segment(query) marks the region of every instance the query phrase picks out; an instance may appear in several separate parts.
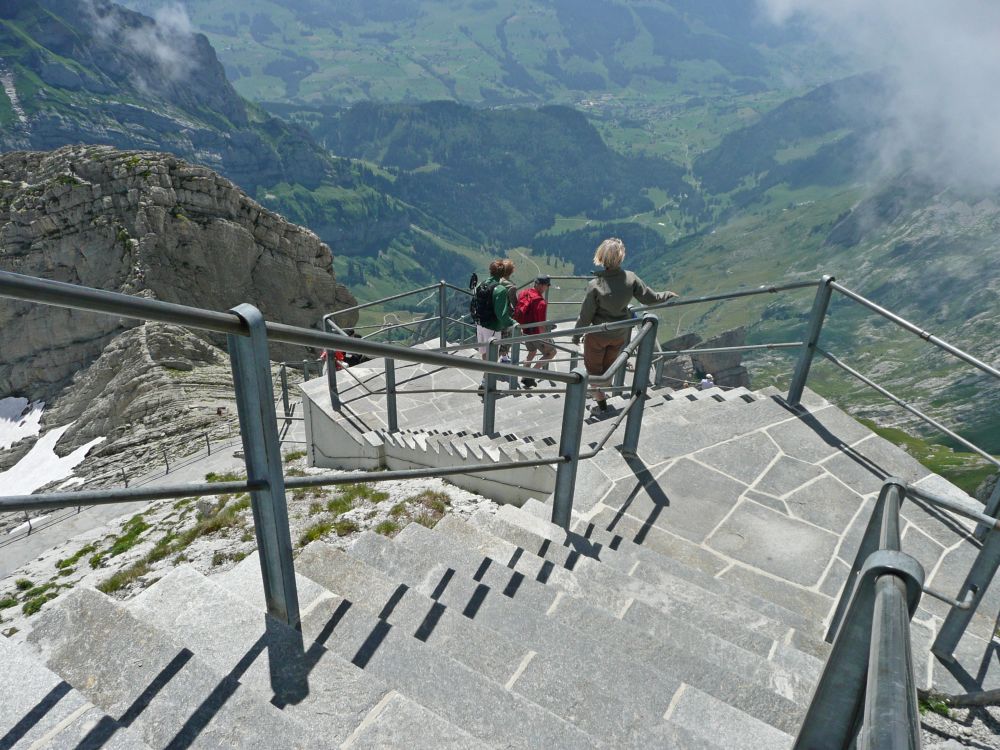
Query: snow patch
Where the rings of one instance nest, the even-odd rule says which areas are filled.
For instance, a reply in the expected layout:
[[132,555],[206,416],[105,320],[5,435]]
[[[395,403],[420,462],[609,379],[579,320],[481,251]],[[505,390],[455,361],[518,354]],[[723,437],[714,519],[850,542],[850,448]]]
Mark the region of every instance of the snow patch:
[[5,450],[23,438],[38,435],[40,431],[40,421],[45,404],[41,400],[29,403],[27,399],[15,397],[0,398],[0,450]]
[[55,446],[64,433],[71,427],[73,423],[51,430],[41,437],[27,454],[8,471],[0,472],[0,486],[3,494],[10,495],[29,494],[51,482],[65,479],[71,476],[75,467],[83,461],[89,451],[98,444],[104,441],[104,437],[96,438],[64,457],[59,457],[54,451]]

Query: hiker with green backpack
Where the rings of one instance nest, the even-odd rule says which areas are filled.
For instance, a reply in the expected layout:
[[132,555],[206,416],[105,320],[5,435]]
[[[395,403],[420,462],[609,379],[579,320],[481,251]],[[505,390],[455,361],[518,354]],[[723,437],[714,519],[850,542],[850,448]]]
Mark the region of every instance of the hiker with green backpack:
[[[488,359],[489,343],[509,334],[509,330],[514,324],[513,314],[517,300],[517,291],[510,278],[515,269],[515,264],[509,259],[496,259],[489,266],[490,278],[478,284],[473,290],[470,312],[472,319],[476,323],[478,348],[483,361]],[[508,355],[509,346],[500,349],[500,361],[510,362]]]

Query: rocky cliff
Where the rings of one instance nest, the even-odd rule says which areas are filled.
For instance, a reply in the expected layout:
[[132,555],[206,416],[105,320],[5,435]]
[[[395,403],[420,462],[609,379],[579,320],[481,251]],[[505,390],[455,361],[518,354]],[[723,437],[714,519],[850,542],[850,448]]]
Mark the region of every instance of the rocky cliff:
[[[50,153],[22,152],[0,154],[0,269],[217,310],[226,310],[244,301],[257,305],[268,319],[303,326],[316,326],[324,312],[354,304],[353,296],[335,280],[330,249],[309,231],[293,225],[254,202],[228,181],[205,167],[193,166],[173,156],[150,152],[122,152],[109,147],[66,147]],[[0,394],[53,399],[75,373],[94,361],[115,335],[138,324],[134,321],[6,300],[0,302]],[[272,358],[303,358],[303,351],[273,345]]]

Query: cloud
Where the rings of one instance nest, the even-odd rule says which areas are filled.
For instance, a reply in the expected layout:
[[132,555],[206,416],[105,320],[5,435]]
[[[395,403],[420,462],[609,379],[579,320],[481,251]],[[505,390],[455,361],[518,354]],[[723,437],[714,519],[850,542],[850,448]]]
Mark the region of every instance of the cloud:
[[883,72],[887,84],[885,101],[869,103],[882,110],[885,124],[875,143],[881,168],[890,173],[906,167],[937,182],[972,188],[1000,187],[1000,98],[995,90],[1000,79],[1000,4],[993,0],[834,0],[757,0],[772,23],[804,22],[815,34],[862,68]]
[[[157,69],[147,72],[172,82],[181,81],[189,77],[196,63],[194,32],[185,8],[178,3],[166,3],[155,12],[152,22],[146,21],[137,25],[123,23],[117,7],[99,0],[84,0],[83,9],[90,15],[96,32],[100,35],[123,45],[131,52],[150,61]],[[134,71],[134,77],[139,86],[146,87],[145,78],[139,71]]]

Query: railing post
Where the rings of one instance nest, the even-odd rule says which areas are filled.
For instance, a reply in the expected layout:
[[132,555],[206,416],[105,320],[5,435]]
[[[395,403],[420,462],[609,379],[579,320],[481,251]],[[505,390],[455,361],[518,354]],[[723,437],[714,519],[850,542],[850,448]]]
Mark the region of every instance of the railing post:
[[[611,386],[618,388],[624,386],[628,362],[626,361],[623,365],[613,376]],[[628,328],[626,334],[625,342],[624,346],[627,346],[631,341],[634,332],[634,328]],[[612,395],[622,392],[620,391],[614,391]]]
[[[302,365],[303,363],[303,381],[305,382],[310,379],[310,364],[308,360],[303,360]],[[328,351],[328,356],[330,353]]]
[[210,457],[211,453],[211,446],[210,439],[208,433],[205,433],[204,435],[206,442],[207,449],[207,453]]
[[[642,331],[644,336],[636,351],[635,366],[630,399],[638,399],[637,403],[632,405],[626,420],[626,426],[621,453],[628,457],[635,457],[640,434],[646,395],[649,386],[650,372],[658,329],[658,317],[652,314],[643,315]],[[624,372],[624,365],[619,372]]]
[[387,415],[388,432],[398,432],[398,418],[396,392],[395,370],[394,359],[390,358],[385,358],[384,362]]
[[438,296],[439,318],[439,339],[440,347],[443,348],[447,346],[447,319],[446,315],[447,311],[446,304],[446,287],[444,279],[439,281]]
[[813,356],[820,336],[827,311],[832,291],[831,283],[835,277],[824,274],[818,286],[811,313],[808,330],[793,376],[786,401],[792,406],[798,406],[810,369]]
[[[520,362],[520,352],[521,342],[516,342],[511,345],[510,356],[511,364],[518,365]],[[515,390],[519,388],[518,378],[515,374],[507,377],[509,387],[511,390]]]
[[562,420],[559,453],[565,462],[558,464],[553,500],[551,521],[568,531],[570,527],[583,424],[588,384],[588,374],[584,368],[577,368],[572,371],[580,376],[580,382],[567,384]]
[[290,415],[290,408],[288,390],[287,367],[285,363],[283,362],[280,367],[279,373],[280,377],[282,396],[283,409],[285,417]]
[[[486,435],[491,435],[495,432],[496,386],[496,375],[492,373],[487,373],[484,382],[482,432]],[[495,339],[488,343],[488,357],[491,362],[498,362],[499,342]]]
[[279,443],[274,405],[265,321],[259,311],[249,304],[242,304],[232,310],[249,326],[250,336],[229,335],[228,340],[247,475],[248,480],[266,482],[266,488],[250,491],[255,530],[268,613],[295,628],[300,627],[300,620]]
[[334,350],[326,350],[327,357],[326,359],[327,363],[326,367],[328,390],[332,407],[338,410],[341,406],[341,401],[339,396],[337,370],[337,362]]
[[954,651],[982,600],[982,595],[989,586],[1000,566],[1000,531],[993,529],[987,533],[982,546],[956,598],[960,602],[972,591],[973,596],[971,604],[968,610],[952,609],[945,619],[931,648],[931,652],[940,659],[946,662],[954,661]]
[[[1000,510],[1000,475],[997,480],[992,492],[985,505],[984,514],[996,519]],[[979,523],[975,531],[975,537],[981,541],[984,539],[989,530],[984,524]]]
[[[656,359],[655,366],[654,385],[659,386],[663,385],[663,372],[665,364],[665,358],[659,355]],[[658,354],[663,351],[658,338],[655,342],[654,352]]]

